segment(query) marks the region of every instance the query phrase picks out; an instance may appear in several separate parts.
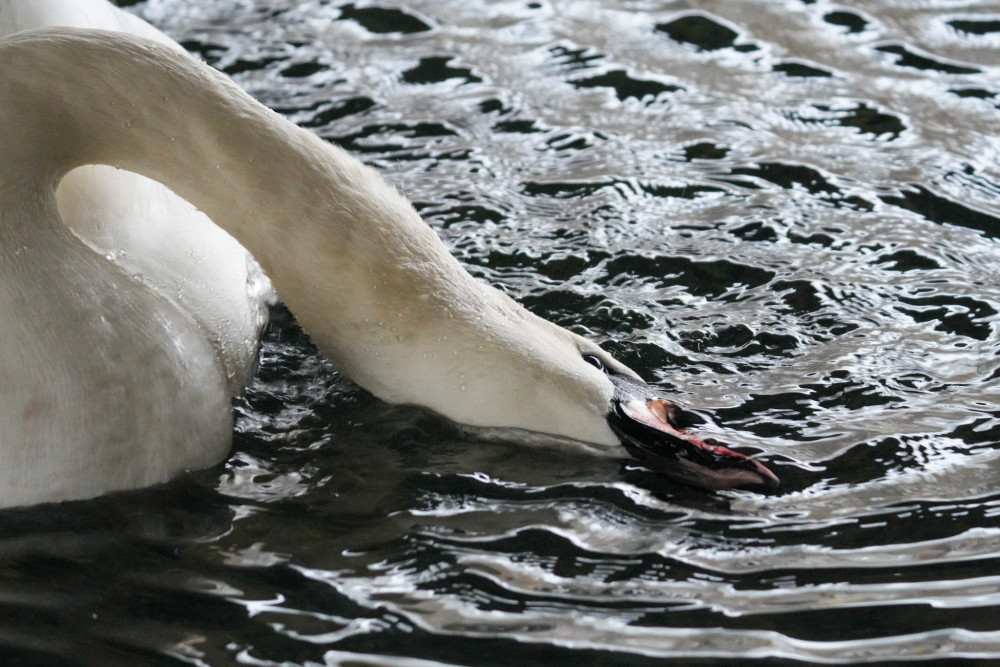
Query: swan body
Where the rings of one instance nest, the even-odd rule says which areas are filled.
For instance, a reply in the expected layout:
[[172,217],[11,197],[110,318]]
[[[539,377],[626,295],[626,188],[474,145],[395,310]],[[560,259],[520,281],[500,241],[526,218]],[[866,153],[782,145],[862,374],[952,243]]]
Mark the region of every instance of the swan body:
[[[231,396],[240,392],[250,380],[254,370],[260,333],[266,321],[267,307],[274,298],[266,278],[244,248],[196,208],[159,183],[139,175],[104,165],[87,165],[69,172],[61,180],[56,196],[61,216],[68,227],[94,250],[111,259],[121,269],[167,297],[195,319],[203,335],[216,349],[217,362],[226,374]],[[0,37],[20,31],[49,26],[106,29],[126,32],[151,39],[182,52],[182,47],[148,23],[109,4],[106,0],[0,0]]]
[[524,429],[616,448],[623,444],[643,459],[649,439],[693,447],[712,461],[680,456],[681,480],[699,479],[730,453],[708,485],[725,488],[769,481],[760,464],[675,430],[666,403],[652,398],[636,375],[593,343],[532,314],[500,292],[470,277],[404,198],[361,162],[258,104],[222,75],[159,39],[105,31],[55,28],[18,33],[0,41],[0,126],[20,130],[0,134],[0,392],[0,506],[84,497],[163,481],[183,469],[210,465],[223,457],[229,448],[233,375],[219,359],[221,347],[188,306],[109,259],[67,227],[59,182],[84,165],[109,165],[169,186],[250,251],[318,348],[352,379],[385,401],[422,405],[466,425]]

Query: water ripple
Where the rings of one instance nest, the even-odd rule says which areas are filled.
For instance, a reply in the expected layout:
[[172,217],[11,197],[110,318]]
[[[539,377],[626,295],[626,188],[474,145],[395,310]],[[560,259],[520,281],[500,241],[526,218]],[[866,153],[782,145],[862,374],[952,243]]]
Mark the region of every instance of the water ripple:
[[1000,142],[997,137],[1000,12],[988,3],[692,2],[630,0],[362,3],[278,0],[146,0],[133,7],[282,114],[359,154],[404,192],[474,274],[508,292],[539,314],[593,338],[705,420],[702,430],[766,458],[784,481],[781,495],[707,494],[671,485],[632,462],[541,438],[467,430],[416,409],[383,405],[339,376],[316,352],[285,310],[275,310],[257,381],[237,407],[235,449],[229,461],[161,488],[66,506],[10,512],[1,516],[0,653],[16,662],[119,664],[185,662],[197,664],[660,664],[663,658],[839,663],[1000,657],[995,617],[1000,604],[1000,448]]

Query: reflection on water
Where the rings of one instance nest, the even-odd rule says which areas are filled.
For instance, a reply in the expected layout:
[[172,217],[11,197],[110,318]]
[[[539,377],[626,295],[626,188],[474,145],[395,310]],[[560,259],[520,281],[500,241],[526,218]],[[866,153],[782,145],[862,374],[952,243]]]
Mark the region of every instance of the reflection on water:
[[707,417],[706,429],[765,457],[785,483],[781,495],[711,494],[676,487],[629,461],[595,457],[569,446],[466,431],[418,410],[380,404],[335,374],[281,310],[266,343],[258,381],[238,410],[236,449],[227,464],[157,489],[60,507],[0,514],[0,643],[9,658],[49,664],[217,664],[339,663],[361,655],[398,664],[655,664],[665,656],[783,658],[830,662],[1000,656],[1000,356],[1000,77],[1000,6],[983,3],[704,1],[420,1],[377,4],[279,0],[147,0],[132,8],[233,77],[262,101],[377,166],[408,195],[472,271],[551,319],[595,338],[663,390]]

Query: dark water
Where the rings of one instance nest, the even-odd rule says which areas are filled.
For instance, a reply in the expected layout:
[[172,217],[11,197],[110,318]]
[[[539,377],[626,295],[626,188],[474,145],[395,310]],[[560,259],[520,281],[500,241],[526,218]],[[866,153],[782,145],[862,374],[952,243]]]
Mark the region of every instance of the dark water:
[[422,0],[401,5],[279,0],[150,0],[131,7],[275,108],[377,166],[410,197],[471,270],[550,319],[598,339],[664,392],[707,418],[706,431],[763,455],[785,484],[781,495],[711,494],[673,486],[623,459],[596,458],[564,446],[470,433],[416,409],[383,405],[336,375],[281,310],[264,346],[259,379],[238,409],[236,448],[227,463],[154,489],[87,502],[0,513],[0,651],[8,664],[517,664],[652,665],[666,658],[819,662],[1000,658],[1000,4],[983,2],[727,2]]

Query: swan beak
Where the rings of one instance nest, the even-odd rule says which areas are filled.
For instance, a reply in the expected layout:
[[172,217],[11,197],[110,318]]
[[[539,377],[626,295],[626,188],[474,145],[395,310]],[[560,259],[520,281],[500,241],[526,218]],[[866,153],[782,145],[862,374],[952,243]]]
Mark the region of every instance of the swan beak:
[[692,486],[713,490],[742,489],[774,494],[779,488],[779,480],[773,473],[756,460],[731,450],[712,439],[700,439],[676,424],[680,410],[674,404],[659,398],[641,399],[630,396],[618,396],[614,400],[608,421],[628,452],[639,461],[653,471]]

